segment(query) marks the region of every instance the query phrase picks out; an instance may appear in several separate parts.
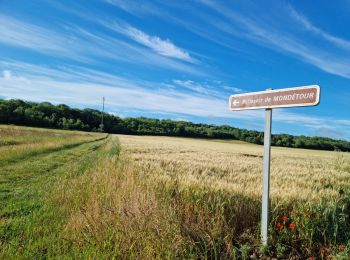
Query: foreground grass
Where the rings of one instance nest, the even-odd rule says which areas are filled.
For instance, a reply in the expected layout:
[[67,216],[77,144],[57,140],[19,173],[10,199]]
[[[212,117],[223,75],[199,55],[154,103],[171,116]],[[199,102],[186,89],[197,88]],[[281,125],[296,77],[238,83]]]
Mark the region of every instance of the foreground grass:
[[[9,158],[8,154],[16,154],[12,160],[1,164],[0,171],[0,258],[39,258],[50,255],[59,254],[64,250],[69,250],[67,242],[60,237],[61,230],[65,220],[65,214],[58,206],[54,204],[51,198],[52,191],[57,183],[57,177],[68,173],[81,172],[90,164],[90,156],[96,156],[96,150],[105,142],[102,135],[91,136],[86,134],[78,134],[74,132],[58,133],[59,139],[54,131],[29,130],[29,134],[25,128],[16,128],[15,131],[22,131],[23,135],[29,135],[30,137],[34,134],[43,138],[38,143],[43,146],[35,146],[34,151],[29,146],[27,151],[22,152],[22,146],[17,154],[13,152],[18,144],[12,144],[10,148],[0,150],[0,157]],[[30,139],[37,142],[37,137]],[[48,150],[47,141],[51,144]],[[26,144],[30,142],[27,137]]]
[[[348,244],[350,236],[348,178],[350,174],[348,154],[287,149],[273,149],[272,174],[272,214],[270,230],[271,246],[261,249],[259,236],[261,177],[261,147],[237,142],[218,142],[178,138],[122,136],[103,139],[100,134],[93,137],[80,133],[85,140],[72,146],[59,145],[59,149],[44,149],[39,153],[28,154],[25,158],[0,166],[0,258],[28,258],[165,259],[181,258],[224,259],[243,259],[265,257],[304,259],[312,256],[321,258],[334,257],[346,259],[350,257]],[[73,141],[66,137],[68,143]]]

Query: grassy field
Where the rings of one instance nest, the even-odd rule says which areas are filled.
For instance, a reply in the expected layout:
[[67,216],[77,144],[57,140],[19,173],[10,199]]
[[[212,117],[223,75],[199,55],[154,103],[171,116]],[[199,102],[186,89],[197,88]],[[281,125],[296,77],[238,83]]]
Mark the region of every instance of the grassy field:
[[0,259],[19,258],[41,258],[46,255],[61,253],[61,244],[66,242],[60,240],[60,233],[64,225],[64,212],[54,202],[52,196],[60,178],[69,174],[83,172],[84,169],[78,167],[88,167],[88,159],[94,155],[94,151],[99,148],[104,142],[105,135],[53,130],[46,130],[23,127],[1,126],[0,131],[1,140],[0,155]]
[[304,259],[311,257],[348,259],[350,255],[350,182],[350,155],[346,153],[280,148],[272,148],[271,179],[271,201],[270,247],[260,247],[259,233],[262,160],[262,146],[233,141],[209,140],[162,137],[120,136],[108,136],[104,134],[54,130],[48,130],[0,125],[0,259],[19,258],[60,258],[171,259],[175,258],[230,259],[245,259],[265,257]]

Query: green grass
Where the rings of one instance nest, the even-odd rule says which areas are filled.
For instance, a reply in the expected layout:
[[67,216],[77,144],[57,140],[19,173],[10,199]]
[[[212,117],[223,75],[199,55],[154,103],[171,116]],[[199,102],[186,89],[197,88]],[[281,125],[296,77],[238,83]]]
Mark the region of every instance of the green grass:
[[[7,160],[6,163],[1,163],[0,174],[0,258],[39,258],[69,253],[69,242],[60,237],[63,229],[66,217],[65,212],[52,202],[52,192],[58,184],[57,181],[60,176],[75,172],[76,174],[84,172],[89,165],[93,164],[99,154],[100,148],[105,142],[102,136],[95,136],[93,140],[89,135],[85,141],[72,142],[70,134],[67,133],[60,136],[65,140],[58,145],[53,147],[41,149],[35,149],[35,152],[31,151],[22,152],[11,161]],[[6,154],[6,151],[2,151],[2,155]]]

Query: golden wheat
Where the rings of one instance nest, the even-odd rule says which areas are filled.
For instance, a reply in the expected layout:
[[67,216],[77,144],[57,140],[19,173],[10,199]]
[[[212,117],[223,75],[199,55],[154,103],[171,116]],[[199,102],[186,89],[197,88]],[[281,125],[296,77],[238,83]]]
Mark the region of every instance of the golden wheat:
[[[175,178],[184,185],[203,186],[231,192],[254,196],[260,196],[261,192],[262,172],[262,155],[263,147],[236,141],[216,141],[180,138],[158,137],[147,137],[118,135],[124,151],[129,156],[142,168],[144,172],[152,175],[157,178],[171,179]],[[303,200],[317,200],[321,197],[335,197],[339,195],[339,190],[349,185],[348,181],[350,174],[348,167],[350,163],[350,154],[346,153],[272,147],[271,174],[271,198],[286,200],[296,199]]]

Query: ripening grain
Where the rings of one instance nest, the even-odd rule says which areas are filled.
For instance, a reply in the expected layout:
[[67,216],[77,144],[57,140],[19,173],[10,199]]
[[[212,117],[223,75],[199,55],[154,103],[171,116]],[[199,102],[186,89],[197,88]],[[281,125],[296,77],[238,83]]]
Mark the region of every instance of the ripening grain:
[[[263,147],[236,141],[219,141],[188,139],[184,138],[154,137],[126,136],[118,135],[125,152],[139,165],[147,172],[155,176],[167,179],[176,178],[184,185],[204,186],[216,190],[224,190],[229,192],[257,196],[261,195],[262,171],[262,155]],[[346,153],[272,147],[271,174],[271,195],[273,199],[290,201],[294,199],[311,201],[318,200],[322,197],[337,197],[340,190],[349,186],[350,168],[350,154]]]

